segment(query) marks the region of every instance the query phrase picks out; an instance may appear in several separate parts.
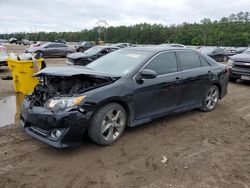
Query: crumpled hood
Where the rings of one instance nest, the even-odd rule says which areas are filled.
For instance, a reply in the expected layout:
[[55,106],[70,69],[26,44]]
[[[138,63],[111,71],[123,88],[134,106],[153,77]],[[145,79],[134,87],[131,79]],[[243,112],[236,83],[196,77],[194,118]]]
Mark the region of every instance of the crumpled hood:
[[233,56],[230,56],[230,60],[231,59],[235,61],[250,62],[250,53],[240,53],[242,54],[237,54]]
[[87,58],[91,56],[85,53],[79,52],[75,52],[77,53],[73,53],[69,55],[68,54],[68,58],[74,59],[83,58]]
[[56,76],[69,77],[79,75],[85,75],[102,78],[108,78],[112,79],[117,78],[117,76],[105,74],[106,73],[102,73],[95,71],[91,70],[91,69],[80,66],[75,66],[73,67],[69,66],[67,67],[48,67],[42,70],[35,74],[34,73],[34,77],[47,76]]

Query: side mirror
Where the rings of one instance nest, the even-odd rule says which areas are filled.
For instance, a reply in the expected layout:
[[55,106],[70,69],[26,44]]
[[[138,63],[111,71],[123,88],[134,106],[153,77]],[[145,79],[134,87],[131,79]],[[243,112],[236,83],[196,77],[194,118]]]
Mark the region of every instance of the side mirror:
[[155,71],[148,69],[143,69],[140,73],[141,78],[148,79],[152,79],[157,77],[157,73]]

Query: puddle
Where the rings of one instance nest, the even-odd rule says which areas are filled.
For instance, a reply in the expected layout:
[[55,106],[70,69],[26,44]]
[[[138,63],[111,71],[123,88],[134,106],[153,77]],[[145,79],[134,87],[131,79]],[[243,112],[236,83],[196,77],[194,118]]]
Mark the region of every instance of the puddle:
[[24,95],[22,94],[17,94],[13,96],[4,97],[0,97],[0,127],[2,127],[10,125],[17,125],[19,121],[20,110],[20,106],[24,98]]

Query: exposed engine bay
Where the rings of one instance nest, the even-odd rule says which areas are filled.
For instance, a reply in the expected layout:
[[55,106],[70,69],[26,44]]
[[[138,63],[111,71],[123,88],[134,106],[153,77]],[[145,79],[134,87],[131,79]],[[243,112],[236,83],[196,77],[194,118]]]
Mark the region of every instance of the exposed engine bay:
[[57,97],[70,97],[76,94],[80,94],[87,91],[106,85],[114,81],[114,80],[106,78],[101,78],[88,75],[76,75],[74,76],[69,77],[57,76],[45,76],[39,77],[40,81],[38,85],[35,87],[34,91],[31,95],[27,96],[27,98],[31,103],[31,105],[38,106],[44,106],[45,103],[50,99]]

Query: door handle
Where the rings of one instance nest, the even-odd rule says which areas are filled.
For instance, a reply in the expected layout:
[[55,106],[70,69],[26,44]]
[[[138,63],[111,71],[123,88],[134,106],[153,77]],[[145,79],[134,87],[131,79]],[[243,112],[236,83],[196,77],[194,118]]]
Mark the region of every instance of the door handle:
[[174,82],[177,83],[181,82],[180,81],[180,77],[176,77]]
[[211,71],[208,71],[208,75],[212,74],[211,73]]

